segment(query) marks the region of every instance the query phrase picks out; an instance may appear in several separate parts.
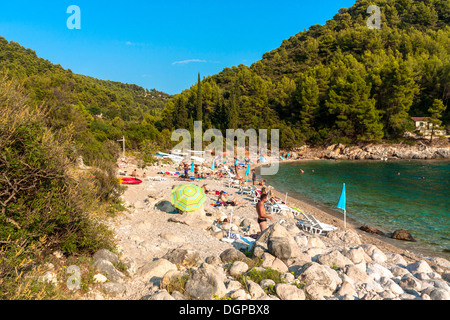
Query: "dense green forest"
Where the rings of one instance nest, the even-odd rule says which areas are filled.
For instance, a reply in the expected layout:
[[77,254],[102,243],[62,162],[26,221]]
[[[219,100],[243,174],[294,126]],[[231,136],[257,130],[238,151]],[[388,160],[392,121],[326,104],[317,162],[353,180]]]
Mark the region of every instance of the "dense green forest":
[[[203,128],[280,129],[280,147],[289,148],[305,144],[320,145],[338,142],[351,143],[379,141],[399,141],[405,130],[412,129],[411,117],[428,116],[439,114],[444,126],[450,125],[450,112],[448,106],[450,94],[450,3],[444,0],[359,0],[350,8],[341,10],[324,25],[315,25],[282,42],[280,47],[263,55],[262,59],[249,66],[242,65],[226,68],[218,74],[201,79],[195,85],[172,97],[154,89],[148,90],[135,85],[97,79],[73,73],[36,56],[35,52],[0,37],[0,73],[22,84],[30,105],[40,105],[47,113],[47,125],[54,130],[72,130],[74,155],[82,155],[88,164],[99,157],[111,159],[110,147],[105,147],[108,141],[115,141],[125,136],[128,149],[152,151],[171,148],[170,133],[177,128],[193,129],[194,120],[203,120]],[[381,8],[381,29],[369,29],[365,23],[371,15],[366,9],[374,3]],[[446,110],[432,113],[436,109]]]
[[[314,25],[284,41],[280,47],[265,54],[262,59],[249,67],[241,65],[225,69],[218,74],[199,80],[197,84],[175,96],[168,103],[163,115],[163,127],[172,130],[176,128],[192,128],[194,120],[203,120],[203,128],[280,129],[280,147],[288,148],[304,144],[319,145],[338,142],[349,143],[387,141],[399,141],[406,130],[412,129],[411,117],[432,116],[432,106],[444,110],[441,119],[446,126],[450,123],[450,114],[447,108],[450,96],[450,2],[446,0],[359,0],[350,8],[341,10],[324,25]],[[368,29],[366,22],[371,15],[367,10],[373,3],[381,8],[381,29]]]
[[[90,77],[76,74],[37,56],[35,52],[30,49],[26,49],[13,41],[9,42],[0,36],[0,77],[20,83],[27,98],[25,104],[32,106],[40,106],[46,113],[47,126],[55,131],[66,130],[70,128],[72,135],[74,156],[82,155],[88,164],[99,158],[111,158],[111,146],[105,143],[111,140],[115,141],[125,136],[128,149],[138,149],[143,144],[156,141],[164,145],[167,134],[161,134],[161,114],[170,96],[154,89],[148,90],[133,84],[125,84],[117,82],[100,80]],[[117,149],[121,144],[117,143]]]

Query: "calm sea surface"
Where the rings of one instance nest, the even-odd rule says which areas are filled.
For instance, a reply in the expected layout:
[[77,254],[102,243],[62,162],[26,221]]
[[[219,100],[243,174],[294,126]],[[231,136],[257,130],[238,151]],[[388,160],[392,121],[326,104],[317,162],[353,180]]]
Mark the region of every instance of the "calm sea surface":
[[[386,232],[391,232],[402,228],[410,231],[418,243],[408,243],[412,250],[423,248],[428,251],[439,252],[439,256],[450,257],[450,160],[428,161],[408,160],[402,161],[315,161],[280,163],[280,168],[278,174],[274,176],[265,176],[266,181],[280,191],[288,192],[289,196],[305,199],[342,213],[336,206],[344,183],[346,184],[347,204],[347,216],[352,219],[364,224],[372,225]],[[300,170],[304,171],[303,175]]]

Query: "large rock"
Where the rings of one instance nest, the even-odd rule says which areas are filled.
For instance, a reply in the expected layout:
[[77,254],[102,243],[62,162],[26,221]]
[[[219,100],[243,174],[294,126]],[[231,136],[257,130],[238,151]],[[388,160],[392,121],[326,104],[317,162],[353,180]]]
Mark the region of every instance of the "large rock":
[[94,261],[101,260],[101,259],[109,261],[113,264],[115,264],[119,263],[119,260],[117,255],[106,249],[99,249],[93,256]]
[[138,271],[138,273],[143,280],[148,281],[159,284],[165,274],[169,271],[173,270],[177,271],[177,266],[166,259],[157,259],[141,267]]
[[[326,296],[331,296],[336,289],[338,285],[342,284],[342,281],[337,274],[336,271],[326,266],[313,262],[304,265],[302,269],[298,278],[302,282],[306,283],[305,289],[307,293],[315,299],[320,299]],[[311,288],[307,288],[311,286]]]
[[248,271],[249,267],[248,266],[245,262],[239,261],[235,261],[232,265],[229,271],[230,275],[233,276],[238,276]]
[[404,229],[400,229],[393,232],[392,237],[394,239],[405,241],[409,241],[414,242],[416,241],[412,236],[409,231],[408,231]]
[[407,268],[412,274],[421,273],[429,273],[433,272],[433,271],[429,265],[425,260],[419,260],[421,261],[417,261],[408,265]]
[[346,249],[343,250],[342,254],[348,258],[354,263],[356,264],[366,262],[370,262],[371,258],[364,252],[363,248],[359,247],[358,248],[354,248]]
[[259,300],[263,299],[267,297],[267,295],[263,289],[262,290],[261,286],[251,280],[247,280],[246,283],[247,288],[252,300]]
[[164,212],[168,213],[173,212],[177,212],[177,208],[169,201],[165,201],[167,200],[159,202],[156,206],[156,208]]
[[268,249],[269,253],[283,261],[286,261],[292,257],[292,251],[291,246],[288,239],[284,237],[271,237],[268,242]]
[[432,290],[430,294],[431,301],[432,300],[450,300],[450,292],[440,288],[435,288],[437,289]]
[[420,291],[422,290],[422,286],[421,281],[420,281],[411,274],[405,274],[401,279],[399,282],[399,286],[404,290],[406,291],[410,291],[414,290],[416,291]]
[[301,252],[294,238],[283,226],[278,223],[275,223],[261,233],[258,239],[256,240],[255,245],[254,255],[259,258],[264,252],[268,252],[272,251],[271,254],[277,257],[282,260],[286,261],[287,259],[294,258],[301,255]]
[[293,285],[289,284],[284,284],[280,283],[275,286],[275,290],[278,296],[281,300],[305,300],[306,298],[304,291]]
[[355,284],[361,284],[369,281],[370,279],[370,277],[362,270],[358,267],[354,265],[349,265],[346,270],[346,275],[350,278],[352,279]]
[[242,253],[242,252],[234,248],[231,248],[224,251],[220,254],[220,258],[224,263],[237,261],[237,260],[245,262],[249,259]]
[[376,228],[372,226],[366,225],[364,225],[360,227],[360,230],[364,231],[368,233],[380,235],[384,235],[384,232],[383,232]]
[[109,280],[114,281],[122,281],[122,280],[125,276],[122,272],[118,271],[110,261],[102,259],[97,259],[94,263],[94,267],[103,273]]
[[165,290],[159,290],[148,299],[150,300],[176,300]]
[[225,296],[227,292],[224,282],[225,278],[225,275],[221,267],[216,267],[207,263],[203,263],[200,267],[195,269],[191,269],[191,274],[185,286],[185,295],[193,300],[210,300],[214,298],[214,296],[221,298]]
[[392,275],[391,271],[379,264],[375,263],[368,263],[366,272],[370,277],[376,281],[378,281],[383,277],[389,278],[393,278],[393,273]]
[[396,295],[400,295],[404,293],[403,289],[397,284],[392,280],[386,277],[381,277],[379,282],[385,290],[388,290]]
[[342,254],[337,250],[335,250],[328,253],[321,255],[317,258],[317,262],[323,265],[325,265],[331,268],[335,267],[339,268],[343,268],[348,265],[352,265],[354,263],[353,262]]
[[162,258],[167,260],[176,265],[188,266],[192,266],[197,265],[199,258],[199,253],[194,250],[190,249],[186,246],[182,246],[182,247],[171,250],[166,253]]

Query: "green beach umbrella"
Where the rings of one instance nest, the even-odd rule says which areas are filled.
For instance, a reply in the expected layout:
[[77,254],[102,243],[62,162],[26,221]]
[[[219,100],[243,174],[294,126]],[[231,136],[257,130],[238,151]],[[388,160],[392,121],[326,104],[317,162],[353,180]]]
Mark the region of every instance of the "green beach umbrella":
[[188,212],[196,210],[200,208],[206,200],[206,196],[203,189],[195,185],[191,184],[187,184],[185,185],[180,185],[173,189],[171,195],[171,201],[174,206],[180,210]]

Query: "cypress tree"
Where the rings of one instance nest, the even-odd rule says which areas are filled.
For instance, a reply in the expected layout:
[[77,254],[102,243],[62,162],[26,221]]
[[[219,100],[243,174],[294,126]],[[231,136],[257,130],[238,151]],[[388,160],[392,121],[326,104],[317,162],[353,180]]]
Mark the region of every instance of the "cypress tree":
[[202,95],[201,80],[200,73],[198,73],[198,81],[197,100],[197,121],[203,121],[203,112],[202,99]]

